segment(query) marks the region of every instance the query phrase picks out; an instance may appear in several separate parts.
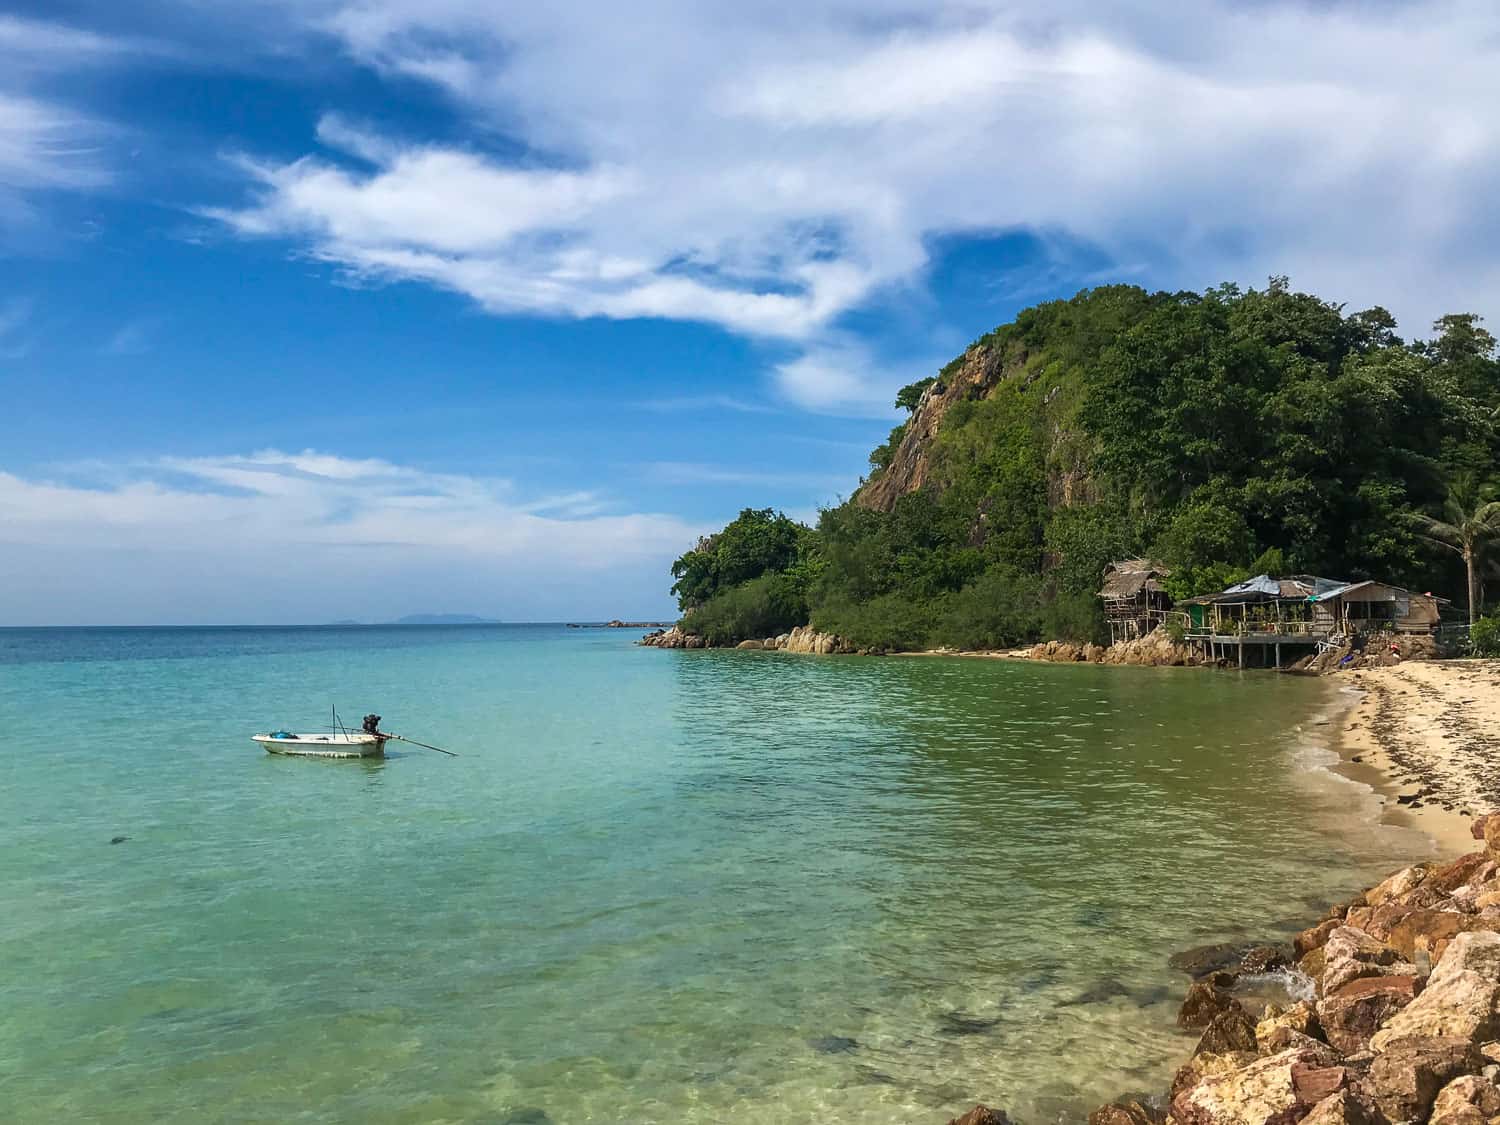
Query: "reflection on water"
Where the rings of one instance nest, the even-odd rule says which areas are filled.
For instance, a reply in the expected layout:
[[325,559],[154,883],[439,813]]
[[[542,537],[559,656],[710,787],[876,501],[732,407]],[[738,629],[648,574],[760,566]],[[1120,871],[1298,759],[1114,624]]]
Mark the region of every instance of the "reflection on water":
[[[1165,966],[1171,951],[1216,939],[1276,935],[1418,845],[1374,826],[1363,792],[1314,768],[1321,684],[1282,677],[932,659],[870,659],[632,649],[629,633],[510,627],[495,629],[398,631],[48,631],[42,660],[1,630],[0,718],[10,736],[0,808],[12,845],[0,851],[0,942],[16,953],[0,964],[0,1066],[13,1119],[201,1120],[231,1106],[254,1121],[943,1121],[978,1098],[1009,1107],[1024,1122],[1070,1118],[1120,1092],[1160,1087],[1189,1044],[1171,1026],[1183,982]],[[405,750],[347,763],[274,758],[247,741],[250,730],[318,713],[331,702],[353,714],[372,709],[464,757]]]

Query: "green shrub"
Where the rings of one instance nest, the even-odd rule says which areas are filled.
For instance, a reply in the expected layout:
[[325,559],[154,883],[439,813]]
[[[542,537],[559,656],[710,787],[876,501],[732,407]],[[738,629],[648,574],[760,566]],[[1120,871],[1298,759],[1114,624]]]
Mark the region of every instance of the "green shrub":
[[711,645],[730,645],[746,639],[759,639],[780,634],[806,622],[808,610],[806,602],[791,578],[780,574],[767,574],[721,592],[688,612],[681,621],[681,627],[685,632],[701,635]]
[[1490,617],[1482,617],[1475,622],[1470,632],[1470,642],[1473,653],[1480,656],[1500,656],[1500,618]]

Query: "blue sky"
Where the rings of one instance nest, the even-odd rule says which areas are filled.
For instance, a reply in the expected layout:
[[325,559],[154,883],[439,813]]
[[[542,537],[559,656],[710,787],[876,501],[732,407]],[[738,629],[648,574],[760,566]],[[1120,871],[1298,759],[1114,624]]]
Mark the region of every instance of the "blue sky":
[[132,4],[0,2],[0,391],[8,423],[0,450],[0,623],[283,622],[467,611],[521,620],[670,614],[669,560],[742,507],[772,505],[804,518],[853,489],[894,418],[890,397],[1026,305],[1108,280],[1186,289],[1277,274],[1352,307],[1387,304],[1414,336],[1442,311],[1493,311],[1499,291],[1500,21],[1490,4],[1082,4],[851,2],[612,5],[582,0],[546,11],[467,0],[153,0]]

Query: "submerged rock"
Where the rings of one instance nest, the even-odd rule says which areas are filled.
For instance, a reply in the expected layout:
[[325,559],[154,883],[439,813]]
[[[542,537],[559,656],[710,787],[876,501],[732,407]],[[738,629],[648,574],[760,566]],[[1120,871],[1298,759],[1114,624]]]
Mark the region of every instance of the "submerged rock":
[[825,1054],[837,1054],[855,1051],[859,1046],[858,1041],[853,1038],[841,1036],[824,1036],[808,1040],[809,1045],[817,1052]]
[[1168,961],[1170,967],[1198,979],[1205,977],[1215,972],[1236,968],[1246,953],[1253,947],[1238,943],[1216,943],[1187,949],[1172,955]]

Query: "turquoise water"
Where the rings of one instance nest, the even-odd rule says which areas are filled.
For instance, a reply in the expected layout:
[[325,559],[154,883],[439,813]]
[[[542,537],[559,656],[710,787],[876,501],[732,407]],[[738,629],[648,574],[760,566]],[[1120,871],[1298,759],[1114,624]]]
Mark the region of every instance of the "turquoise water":
[[[980,1099],[1007,1106],[1023,1122],[1071,1120],[1109,1096],[1161,1086],[1190,1043],[1170,1027],[1183,984],[1164,964],[1181,947],[1288,925],[1421,846],[1409,836],[1374,827],[1368,795],[1318,769],[1324,685],[1281,676],[940,659],[872,659],[634,649],[632,632],[543,627],[0,631],[0,1102],[13,1122],[939,1122]],[[388,728],[461,751],[457,760],[407,747],[379,763],[271,758],[247,739],[250,732],[321,725],[332,702],[348,720],[378,710]]]

